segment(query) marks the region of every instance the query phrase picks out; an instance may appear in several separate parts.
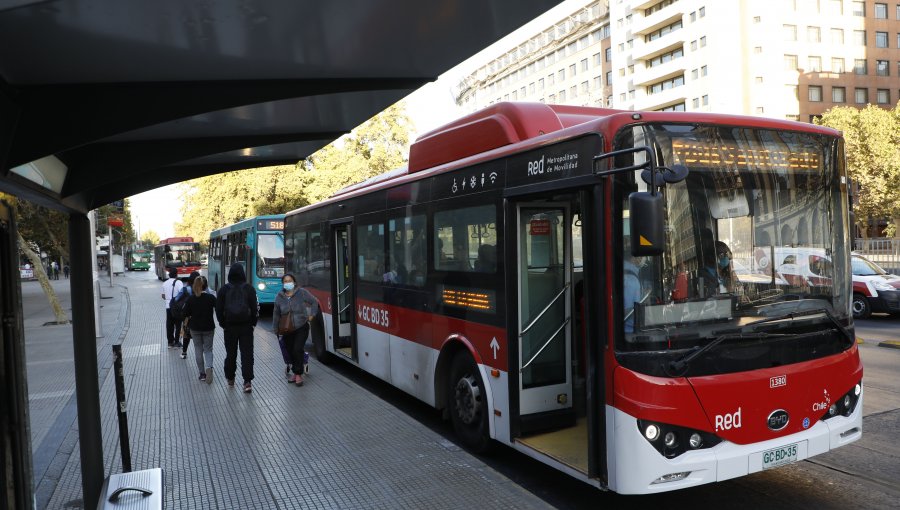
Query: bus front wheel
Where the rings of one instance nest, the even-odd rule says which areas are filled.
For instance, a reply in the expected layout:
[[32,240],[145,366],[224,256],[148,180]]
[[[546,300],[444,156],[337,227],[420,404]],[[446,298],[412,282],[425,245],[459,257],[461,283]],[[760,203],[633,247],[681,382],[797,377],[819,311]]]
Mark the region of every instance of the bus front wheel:
[[457,435],[467,448],[477,453],[482,453],[488,451],[491,445],[489,434],[487,399],[483,381],[476,365],[467,351],[460,351],[454,356],[451,366],[448,387],[447,403],[452,424]]

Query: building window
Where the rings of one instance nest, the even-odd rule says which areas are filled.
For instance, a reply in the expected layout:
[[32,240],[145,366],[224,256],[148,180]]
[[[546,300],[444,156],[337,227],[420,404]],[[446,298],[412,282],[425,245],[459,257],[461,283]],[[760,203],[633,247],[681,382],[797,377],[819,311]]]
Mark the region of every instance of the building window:
[[888,89],[877,89],[876,96],[876,102],[879,104],[886,104],[890,103],[890,94]]
[[706,45],[706,40],[707,40],[706,36],[702,36],[700,39],[700,47],[705,47]]
[[700,73],[701,77],[703,77],[707,76],[707,66],[705,65],[700,67]]
[[834,86],[836,87],[832,87],[832,102],[837,103],[846,103],[846,91],[845,87],[840,87]]
[[784,41],[797,41],[797,26],[790,24],[784,24],[783,27]]
[[808,42],[812,42],[816,43],[821,42],[821,32],[820,27],[814,26],[807,26],[807,38]]
[[633,100],[635,97],[635,90],[629,90],[628,95],[630,97],[628,98]]
[[569,92],[569,97],[573,99],[577,97],[578,93],[577,86],[574,85],[570,87]]
[[753,50],[755,54],[759,54],[762,53],[762,47],[760,46],[755,46]]
[[889,76],[889,61],[885,60],[876,60],[876,76]]
[[867,88],[855,88],[855,102],[858,104],[868,104],[868,92]]
[[677,111],[681,112],[685,111],[685,104],[684,102],[676,104],[665,107],[664,107],[656,111]]
[[600,76],[595,76],[592,81],[592,85],[593,89],[598,90],[602,87],[601,78]]
[[697,41],[696,40],[692,40],[694,41],[691,41],[691,49],[692,51],[696,51],[698,47],[697,45]]
[[835,57],[831,59],[831,72],[836,73],[841,73],[845,72],[844,67],[844,59]]
[[593,55],[592,59],[593,61],[593,65],[596,67],[601,65],[601,57],[600,53],[598,53]]
[[762,84],[763,82],[763,77],[761,76],[756,76],[755,78],[755,82],[759,84]]
[[605,49],[605,60],[606,62],[610,62],[611,60],[611,47]]
[[866,30],[853,30],[853,44],[864,46],[866,45]]
[[876,47],[881,48],[888,48],[888,32],[876,31]]
[[699,13],[699,17],[703,18],[704,16],[705,18],[705,7],[701,7],[698,11]]
[[576,74],[576,64],[571,64],[569,67],[569,75],[570,77],[574,77]]
[[513,91],[511,97],[512,100],[514,101],[518,99],[517,95],[517,91]]
[[647,68],[651,68],[668,62],[678,58],[683,57],[684,53],[682,47],[655,57],[647,61],[646,66]]
[[764,112],[764,107],[756,107],[756,113],[761,114],[765,113]]
[[875,3],[875,19],[887,19],[887,4],[883,3]]
[[900,20],[900,4],[897,4],[896,7],[896,12],[895,16],[897,20]]
[[608,95],[607,98],[606,104],[608,108],[612,108],[613,106],[613,97],[612,95]]
[[560,69],[557,74],[557,79],[562,82],[563,81],[564,81],[566,76],[565,69]]
[[700,102],[699,98],[693,98],[692,103],[692,107],[695,109],[699,108]]
[[709,99],[708,95],[703,95],[702,98],[702,103],[704,106],[708,105],[709,101]]
[[832,44],[840,45],[844,45],[844,33],[843,29],[837,28],[831,28],[831,40]]
[[612,71],[607,71],[606,74],[606,85],[608,86],[612,86]]
[[867,75],[867,61],[864,59],[854,59],[854,73],[858,75]]
[[789,101],[799,101],[799,86],[795,85],[786,85],[787,93],[787,97]]
[[556,99],[557,99],[555,94],[550,94],[548,98],[548,102],[552,104],[556,103]]
[[560,90],[558,93],[558,97],[560,102],[562,103],[566,101],[567,100],[566,91],[564,90]]
[[822,102],[822,87],[815,85],[809,85],[808,88],[808,100],[811,102]]
[[786,120],[794,121],[798,121],[799,119],[799,115],[795,114],[788,114],[784,116]]
[[542,78],[538,80],[538,86],[539,90],[543,91],[545,86],[545,83],[544,78]]
[[691,74],[692,80],[694,80],[698,79],[699,75],[699,73],[698,69],[693,69]]
[[900,48],[900,33],[897,33],[897,48]]
[[784,55],[784,66],[785,70],[798,70],[797,55]]
[[761,22],[761,17],[759,16],[754,16],[753,21],[753,22],[757,24]]
[[808,56],[808,67],[807,72],[822,72],[822,64],[820,56]]
[[[696,11],[690,13],[690,20],[691,22],[695,22],[696,20]],[[898,7],[898,13],[900,13],[900,7]],[[900,19],[900,14],[898,14],[898,19]]]
[[655,83],[647,87],[646,90],[647,95],[657,94],[676,87],[684,85],[684,76],[680,75],[670,79]]
[[838,15],[843,15],[843,0],[830,0],[831,14]]
[[856,1],[852,1],[852,15],[856,16],[865,17],[865,1],[860,1],[854,0]]
[[547,76],[547,84],[549,85],[553,85],[555,82],[555,75],[553,74],[551,74]]
[[[649,34],[645,35],[645,42],[650,42],[660,38],[670,33],[682,28],[682,21],[678,19],[678,21],[654,31]],[[621,48],[621,50],[624,51],[624,47]]]

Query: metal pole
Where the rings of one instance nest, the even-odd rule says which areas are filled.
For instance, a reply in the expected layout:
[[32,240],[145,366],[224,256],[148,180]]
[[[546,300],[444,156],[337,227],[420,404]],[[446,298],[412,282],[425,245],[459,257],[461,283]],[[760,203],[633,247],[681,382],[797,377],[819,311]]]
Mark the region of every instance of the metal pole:
[[127,417],[127,408],[124,384],[124,375],[121,344],[114,344],[112,347],[114,355],[114,367],[116,395],[120,445],[122,460],[123,472],[132,472],[131,459]]
[[72,314],[73,347],[78,430],[81,462],[83,499],[85,508],[94,508],[99,500],[104,477],[102,435],[96,338],[94,302],[91,298],[92,288],[92,267],[95,262],[90,258],[92,253],[91,246],[95,245],[95,235],[88,218],[85,214],[72,213],[69,219],[69,237],[71,270],[70,279]]
[[112,228],[109,224],[109,220],[107,217],[108,229],[108,251],[107,249],[108,257],[108,264],[107,264],[109,275],[109,286],[113,288],[113,272],[112,265],[113,249]]
[[[90,225],[90,250],[91,262],[90,269],[93,298],[95,332],[96,338],[103,337],[102,323],[100,319],[100,297],[99,270],[97,266],[96,225],[96,214],[95,210],[91,210],[87,215]],[[75,272],[75,267],[70,258],[70,275]]]

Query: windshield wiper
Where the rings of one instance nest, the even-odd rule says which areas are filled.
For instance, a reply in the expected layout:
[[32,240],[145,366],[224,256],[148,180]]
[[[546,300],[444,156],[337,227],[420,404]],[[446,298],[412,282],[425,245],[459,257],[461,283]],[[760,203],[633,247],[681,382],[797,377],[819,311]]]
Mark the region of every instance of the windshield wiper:
[[792,312],[775,316],[769,317],[755,321],[744,326],[745,327],[753,327],[772,322],[789,319],[793,320],[794,318],[803,316],[819,314],[824,314],[841,334],[842,333],[849,343],[852,343],[854,339],[849,330],[825,307],[816,308]]
[[758,339],[779,336],[770,333],[754,332],[752,333],[730,333],[721,335],[717,337],[710,342],[700,347],[696,347],[690,352],[686,354],[678,360],[669,361],[665,366],[667,373],[672,376],[677,376],[683,374],[685,370],[690,364],[694,360],[703,354],[727,340],[738,339]]

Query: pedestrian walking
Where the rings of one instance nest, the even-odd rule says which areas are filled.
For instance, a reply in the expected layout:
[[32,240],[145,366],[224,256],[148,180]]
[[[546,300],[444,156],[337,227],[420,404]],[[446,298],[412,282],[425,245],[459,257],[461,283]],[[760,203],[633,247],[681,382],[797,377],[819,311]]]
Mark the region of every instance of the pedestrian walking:
[[224,363],[224,371],[228,386],[233,388],[236,374],[236,363],[238,348],[241,355],[241,371],[244,382],[243,391],[249,394],[252,390],[254,356],[253,351],[253,331],[258,319],[258,305],[255,290],[247,284],[244,268],[241,263],[235,263],[229,269],[227,278],[228,283],[223,286],[216,299],[216,315],[219,325],[223,327],[226,351],[226,357]]
[[213,374],[213,340],[215,329],[214,315],[216,304],[216,296],[209,290],[207,278],[199,275],[193,280],[192,293],[185,306],[185,315],[190,327],[190,333],[194,343],[195,358],[199,373],[199,380],[211,385]]
[[289,273],[282,277],[283,288],[276,296],[273,311],[273,331],[279,336],[285,347],[284,351],[290,356],[290,373],[286,366],[286,373],[289,382],[293,382],[298,386],[302,386],[305,360],[305,352],[304,347],[309,334],[310,323],[319,311],[318,304],[314,296],[302,287],[297,287],[294,276]]
[[63,272],[66,279],[70,278],[69,277],[70,272],[70,268],[68,264],[65,264],[63,268]]
[[51,265],[52,279],[57,280],[59,279],[59,266],[57,262],[52,260]]
[[166,320],[166,334],[169,348],[181,347],[181,343],[178,339],[180,328],[179,322],[174,319],[171,313],[170,306],[172,299],[181,291],[183,284],[177,277],[177,270],[173,268],[168,271],[169,278],[162,284],[162,291],[161,298],[165,300]]
[[[181,359],[186,359],[187,353],[192,337],[192,332],[189,323],[189,317],[182,310],[181,317],[181,325],[180,329],[182,341],[182,348]],[[201,274],[197,271],[193,271],[190,275],[188,279],[187,285],[184,286],[181,292],[187,294],[187,296],[183,302],[185,306],[187,301],[193,294],[193,285],[196,279]],[[181,303],[183,299],[179,298],[175,303]],[[173,314],[177,320],[177,314],[173,311]]]

